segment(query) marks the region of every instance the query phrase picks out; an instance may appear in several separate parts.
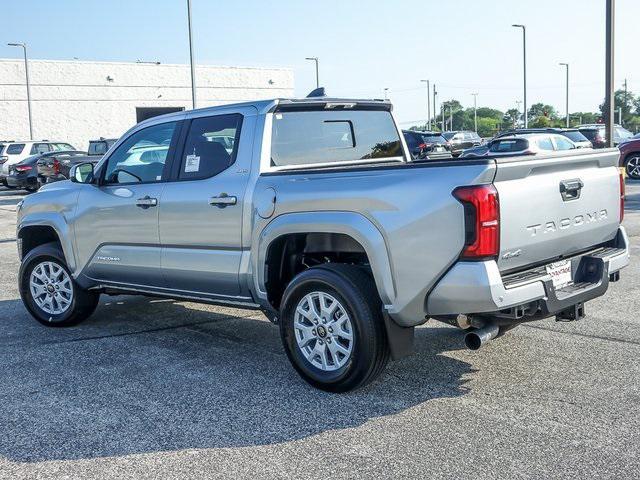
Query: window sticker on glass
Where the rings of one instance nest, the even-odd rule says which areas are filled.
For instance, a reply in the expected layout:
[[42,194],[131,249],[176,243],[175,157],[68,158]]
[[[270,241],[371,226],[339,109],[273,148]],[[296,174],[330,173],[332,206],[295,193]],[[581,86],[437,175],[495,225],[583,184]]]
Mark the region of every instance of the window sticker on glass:
[[194,154],[191,154],[186,156],[185,166],[184,169],[185,173],[193,172],[197,172],[199,171],[200,163],[200,157]]

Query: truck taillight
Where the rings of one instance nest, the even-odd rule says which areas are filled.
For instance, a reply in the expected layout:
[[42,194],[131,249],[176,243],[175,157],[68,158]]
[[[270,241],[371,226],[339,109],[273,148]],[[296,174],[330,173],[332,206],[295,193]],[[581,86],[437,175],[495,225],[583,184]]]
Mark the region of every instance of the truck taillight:
[[621,224],[624,218],[625,200],[625,180],[624,175],[621,171],[619,175],[620,181],[620,222]]
[[459,187],[453,191],[453,196],[463,204],[465,216],[465,246],[462,253],[462,259],[479,259],[496,257],[499,252],[500,221],[498,192],[493,185],[479,185],[477,186]]
[[53,170],[56,175],[58,175],[60,172],[60,164],[57,158],[54,158],[53,163]]

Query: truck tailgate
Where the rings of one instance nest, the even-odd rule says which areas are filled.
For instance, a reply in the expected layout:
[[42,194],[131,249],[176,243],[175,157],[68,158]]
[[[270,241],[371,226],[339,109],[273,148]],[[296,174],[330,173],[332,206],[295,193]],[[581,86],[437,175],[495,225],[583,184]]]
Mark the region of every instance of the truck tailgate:
[[618,228],[620,215],[619,172],[617,166],[620,152],[616,149],[563,153],[553,157],[543,156],[496,159],[497,168],[494,184],[498,192],[500,207],[500,252],[497,265],[501,271],[517,270],[532,265],[555,260],[606,242],[615,237]]

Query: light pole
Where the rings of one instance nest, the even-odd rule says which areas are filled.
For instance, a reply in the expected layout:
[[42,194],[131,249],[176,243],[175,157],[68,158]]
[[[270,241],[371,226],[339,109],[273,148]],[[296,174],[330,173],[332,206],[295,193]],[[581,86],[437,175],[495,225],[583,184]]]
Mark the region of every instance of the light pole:
[[558,64],[566,67],[566,127],[568,128],[570,127],[569,106],[569,63],[564,63],[562,62]]
[[196,107],[196,94],[195,71],[193,48],[192,25],[191,0],[187,0],[188,26],[189,45],[190,63],[191,80],[192,100],[192,108],[195,109]]
[[437,116],[436,101],[437,93],[436,86],[434,83],[433,88],[433,108],[434,124],[434,128],[437,128]]
[[478,129],[477,124],[477,97],[478,93],[474,93],[470,94],[474,97],[474,130],[477,134]]
[[389,88],[387,87],[386,87],[383,89],[384,93],[384,99],[387,100],[388,98],[388,92]]
[[28,67],[27,48],[25,43],[8,43],[7,46],[19,47],[23,47],[24,59],[25,70],[26,84],[27,96],[28,116],[29,126],[30,140],[33,140],[33,135],[32,116],[31,105],[30,84]]
[[428,130],[431,130],[431,125],[430,98],[430,81],[428,80],[419,80],[423,83],[426,83],[427,103],[427,120]]
[[523,92],[524,114],[524,128],[528,128],[527,100],[527,80],[526,57],[526,29],[525,25],[517,24],[513,24],[511,27],[522,28],[523,38]]
[[316,80],[316,88],[319,88],[319,61],[318,57],[306,57],[305,60],[313,61],[315,62]]
[[606,0],[606,83],[604,117],[606,143],[609,148],[614,146],[613,130],[614,124],[614,51],[615,17],[615,0]]
[[449,126],[450,130],[453,131],[453,121],[452,110],[452,106],[453,105],[449,104],[449,119],[450,117]]

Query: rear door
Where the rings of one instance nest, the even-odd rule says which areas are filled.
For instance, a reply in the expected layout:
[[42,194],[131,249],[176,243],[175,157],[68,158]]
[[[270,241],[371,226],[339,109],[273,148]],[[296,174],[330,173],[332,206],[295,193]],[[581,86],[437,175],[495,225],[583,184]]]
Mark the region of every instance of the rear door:
[[161,198],[159,224],[162,248],[161,261],[166,287],[183,294],[233,300],[248,293],[240,284],[239,273],[242,256],[242,222],[246,188],[250,170],[256,109],[249,107],[240,110],[195,118],[185,123],[181,142],[171,180],[166,186]]
[[496,158],[497,170],[494,183],[499,195],[501,228],[499,266],[501,270],[512,270],[565,257],[598,245],[613,239],[617,232],[620,215],[619,176],[617,165],[619,154],[617,150],[608,149],[597,151],[573,150],[569,152],[559,152],[551,156],[542,153],[536,156]]

